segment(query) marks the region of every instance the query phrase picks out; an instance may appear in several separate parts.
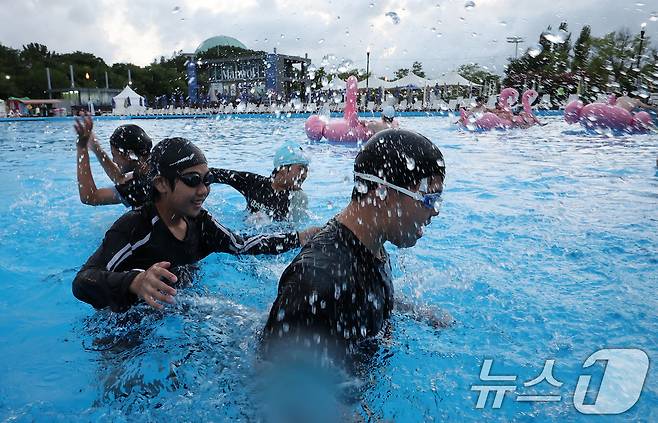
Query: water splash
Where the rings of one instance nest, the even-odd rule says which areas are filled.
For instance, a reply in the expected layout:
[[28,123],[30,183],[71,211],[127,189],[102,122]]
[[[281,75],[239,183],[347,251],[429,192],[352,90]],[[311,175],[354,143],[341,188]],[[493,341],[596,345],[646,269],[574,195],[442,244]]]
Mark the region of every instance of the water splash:
[[392,22],[396,25],[400,23],[400,18],[396,12],[392,11],[385,13],[385,16],[390,17]]

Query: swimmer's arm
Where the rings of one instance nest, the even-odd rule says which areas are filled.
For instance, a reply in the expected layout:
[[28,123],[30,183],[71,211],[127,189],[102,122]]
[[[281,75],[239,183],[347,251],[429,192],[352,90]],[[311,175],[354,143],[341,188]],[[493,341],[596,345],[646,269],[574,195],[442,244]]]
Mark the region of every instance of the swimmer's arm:
[[105,172],[114,184],[122,184],[128,181],[131,177],[131,175],[122,173],[118,166],[109,156],[102,147],[93,132],[90,142],[90,148],[94,153],[103,168]]
[[209,213],[205,212],[201,217],[202,243],[202,258],[213,252],[223,252],[238,255],[279,254],[300,246],[300,236],[297,232],[274,234],[268,234],[248,236],[242,236],[219,224]]
[[80,270],[72,283],[72,292],[76,298],[91,305],[97,309],[109,307],[114,311],[124,311],[137,301],[137,297],[130,289],[130,285],[140,272],[139,270],[123,271],[111,271],[111,263],[116,261],[116,257],[126,245],[130,246],[130,239],[128,235],[128,228],[121,228],[130,222],[122,221],[122,217],[106,234],[101,245]]
[[77,179],[80,199],[83,204],[92,205],[120,204],[121,200],[116,190],[112,188],[97,188],[93,176],[91,169],[88,150],[86,146],[77,145]]
[[455,322],[453,317],[446,311],[436,306],[428,305],[421,305],[413,303],[410,299],[404,296],[396,295],[395,300],[395,310],[412,318],[417,321],[424,323],[436,329],[452,326]]
[[211,168],[210,171],[213,177],[212,183],[216,183],[225,184],[230,186],[239,192],[244,196],[247,197],[252,190],[257,189],[261,186],[260,179],[262,176],[248,172],[244,172],[226,169],[215,168]]
[[658,111],[658,106],[656,106],[650,105],[638,100],[638,107],[655,111]]

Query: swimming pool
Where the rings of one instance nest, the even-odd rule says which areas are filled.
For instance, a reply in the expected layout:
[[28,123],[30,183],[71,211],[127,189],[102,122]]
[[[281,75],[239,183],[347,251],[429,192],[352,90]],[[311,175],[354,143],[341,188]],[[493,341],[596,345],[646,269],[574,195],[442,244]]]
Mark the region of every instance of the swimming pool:
[[[658,205],[657,136],[608,137],[569,130],[560,117],[546,117],[547,127],[477,134],[456,131],[445,117],[405,117],[400,124],[429,136],[443,151],[448,169],[443,209],[414,249],[398,250],[391,246],[396,289],[422,303],[437,305],[452,313],[457,325],[437,332],[399,313],[393,316],[391,335],[379,353],[352,412],[373,420],[502,421],[584,421],[597,418],[577,412],[572,395],[580,374],[594,374],[588,397],[592,403],[604,366],[582,369],[585,359],[600,348],[640,348],[654,361],[657,353]],[[5,293],[0,299],[0,418],[21,421],[257,420],[266,415],[254,382],[257,333],[263,326],[275,294],[279,276],[296,251],[276,257],[237,257],[213,254],[202,262],[199,283],[179,294],[178,304],[161,314],[137,309],[122,315],[95,311],[74,299],[69,288],[76,271],[98,245],[109,225],[126,210],[121,206],[94,208],[80,204],[76,188],[72,121],[47,122],[12,122],[0,124],[0,275]],[[273,146],[287,139],[306,143],[302,119],[221,119],[138,121],[155,140],[174,135],[188,137],[205,150],[211,165],[270,173]],[[306,185],[312,216],[306,224],[322,224],[346,204],[352,188],[351,166],[358,147],[321,143],[306,145],[313,161]],[[252,228],[246,223],[243,197],[228,187],[214,186],[206,206],[225,225],[246,232],[274,230],[270,227]],[[497,410],[490,399],[484,408],[476,408],[481,369],[485,359],[493,359],[491,374],[518,376]],[[658,372],[651,366],[640,399],[629,411],[614,417],[614,421],[658,421]],[[543,382],[527,389],[522,383],[538,377],[548,359],[554,360],[553,377],[564,384],[558,388]],[[104,145],[120,121],[98,120],[95,128]],[[549,393],[561,395],[558,402],[521,402],[516,395]],[[100,165],[93,161],[95,175],[101,175]]]

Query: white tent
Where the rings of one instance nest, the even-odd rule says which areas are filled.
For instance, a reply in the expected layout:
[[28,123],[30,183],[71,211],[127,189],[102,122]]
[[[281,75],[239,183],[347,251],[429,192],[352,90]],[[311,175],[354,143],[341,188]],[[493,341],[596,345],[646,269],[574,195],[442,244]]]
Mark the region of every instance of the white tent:
[[7,116],[6,111],[6,106],[5,101],[0,99],[0,118],[3,118]]
[[[367,80],[368,89],[375,89],[382,88],[387,89],[392,87],[391,82],[387,81],[377,78],[369,77]],[[366,89],[366,80],[362,81],[358,82],[358,89]]]
[[394,87],[403,88],[408,87],[423,88],[429,85],[433,85],[433,81],[418,76],[413,73],[410,73],[404,77],[394,81],[389,82],[389,87]]
[[462,86],[466,86],[479,87],[480,85],[474,83],[463,77],[456,72],[450,72],[436,79],[430,80],[428,85],[433,86],[437,84],[439,85],[454,86],[458,85]]
[[143,114],[146,109],[144,98],[138,94],[128,86],[126,86],[123,91],[113,98],[114,108],[114,114],[123,115],[132,115]]

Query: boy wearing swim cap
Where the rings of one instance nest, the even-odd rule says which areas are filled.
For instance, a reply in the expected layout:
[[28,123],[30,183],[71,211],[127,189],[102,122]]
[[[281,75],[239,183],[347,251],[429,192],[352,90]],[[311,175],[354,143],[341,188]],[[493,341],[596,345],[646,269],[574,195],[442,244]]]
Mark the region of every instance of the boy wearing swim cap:
[[388,105],[383,107],[381,114],[381,121],[368,121],[366,124],[371,136],[381,131],[397,127],[395,120],[394,122],[395,115],[395,111],[394,106]]
[[307,198],[302,189],[302,185],[308,174],[309,161],[302,148],[297,142],[286,142],[276,150],[273,161],[274,169],[269,177],[262,176],[254,173],[223,169],[212,169],[213,182],[230,185],[244,196],[247,203],[247,208],[251,213],[264,212],[271,218],[275,220],[283,220],[296,217],[306,209]]
[[[112,160],[103,149],[93,133],[93,119],[88,115],[80,119],[76,119],[74,127],[78,135],[77,146],[77,176],[80,200],[85,204],[92,205],[122,204],[132,207],[139,207],[147,201],[150,188],[144,176],[146,170],[146,165],[152,145],[151,139],[141,127],[131,124],[119,126],[113,133],[110,140]],[[115,185],[113,187],[97,188],[93,176],[89,160],[89,148],[93,151],[106,173]]]
[[[326,352],[339,358],[350,352],[360,341],[378,334],[393,310],[394,296],[389,257],[384,247],[387,241],[401,248],[413,246],[423,234],[423,230],[439,212],[445,172],[443,157],[439,149],[422,135],[406,130],[390,129],[378,133],[369,140],[355,159],[354,168],[355,186],[350,203],[312,238],[282,274],[279,284],[278,295],[272,306],[264,332],[266,349],[277,351],[310,347],[314,351]],[[415,317],[441,327],[449,322],[448,318],[437,317],[434,311],[422,312],[404,304],[404,308]]]
[[73,294],[79,299],[90,304],[97,309],[109,307],[114,311],[124,311],[141,299],[156,309],[163,308],[162,303],[172,303],[177,290],[173,287],[179,282],[177,267],[195,263],[213,252],[223,252],[231,254],[279,254],[304,243],[317,229],[313,228],[300,232],[251,236],[240,236],[217,222],[202,206],[210,191],[211,175],[203,152],[191,142],[182,138],[170,138],[162,141],[154,147],[149,161],[150,179],[154,202],[125,214],[108,230],[101,245],[77,274],[72,286]]

